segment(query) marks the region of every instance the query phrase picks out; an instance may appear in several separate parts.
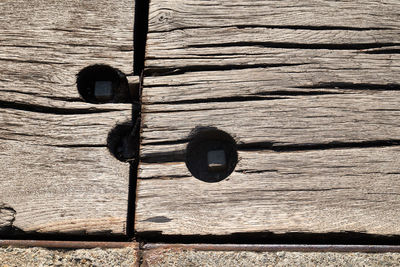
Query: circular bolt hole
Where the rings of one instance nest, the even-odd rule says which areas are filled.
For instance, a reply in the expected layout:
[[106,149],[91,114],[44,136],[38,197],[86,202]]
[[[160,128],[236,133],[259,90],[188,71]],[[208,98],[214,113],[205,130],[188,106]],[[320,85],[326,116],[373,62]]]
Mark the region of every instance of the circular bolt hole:
[[127,101],[129,97],[128,81],[124,73],[117,69],[106,65],[99,64],[86,67],[77,74],[77,89],[82,98],[87,102],[96,104],[103,103],[123,103]]
[[221,181],[226,178],[232,173],[236,166],[238,159],[237,149],[235,140],[226,132],[213,128],[196,128],[191,136],[191,140],[188,145],[186,151],[186,165],[188,169],[194,177],[205,182],[213,183]]
[[121,124],[116,125],[110,132],[107,139],[107,145],[108,149],[113,156],[119,160],[123,162],[132,162],[137,159],[138,151],[138,146],[139,142],[138,137],[138,133],[135,129],[134,125],[130,122],[126,122]]

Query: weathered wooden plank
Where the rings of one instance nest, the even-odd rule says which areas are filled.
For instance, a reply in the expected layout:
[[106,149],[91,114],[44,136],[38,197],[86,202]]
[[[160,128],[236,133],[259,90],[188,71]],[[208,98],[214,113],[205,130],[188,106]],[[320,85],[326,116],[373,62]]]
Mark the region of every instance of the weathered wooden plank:
[[6,1],[0,2],[0,107],[1,111],[0,132],[0,231],[15,229],[28,232],[53,233],[57,232],[85,234],[125,234],[128,194],[129,166],[116,160],[108,151],[106,144],[107,135],[116,124],[131,119],[131,106],[123,104],[91,105],[80,100],[75,84],[76,74],[87,65],[102,63],[111,65],[128,74],[132,72],[133,58],[133,14],[134,3],[130,1],[110,2],[101,0],[88,2],[72,1]]
[[352,231],[385,234],[398,233],[397,224],[399,216],[400,178],[398,154],[400,150],[396,147],[391,148],[373,148],[321,150],[301,152],[239,151],[240,160],[233,174],[224,181],[217,183],[205,183],[192,177],[183,161],[165,164],[142,164],[138,196],[139,204],[136,213],[137,229],[141,231],[161,231],[165,234],[214,234],[219,235],[240,232],[255,232],[270,231],[275,233],[296,232],[313,232],[318,233]]
[[[355,1],[340,3],[329,1],[304,1],[297,3],[266,1],[218,1],[211,3],[200,1],[177,1],[160,0],[151,2],[143,97],[143,126],[136,215],[136,230],[140,232],[154,231],[178,235],[213,234],[220,235],[238,232],[264,232],[285,233],[290,232],[321,233],[351,231],[385,235],[400,234],[397,210],[400,204],[400,181],[398,151],[400,128],[397,122],[400,85],[397,80],[400,74],[399,55],[399,3],[392,1]],[[185,151],[192,130],[199,126],[215,127],[230,134],[238,144],[239,162],[231,176],[219,183],[204,183],[192,177],[185,164]]]

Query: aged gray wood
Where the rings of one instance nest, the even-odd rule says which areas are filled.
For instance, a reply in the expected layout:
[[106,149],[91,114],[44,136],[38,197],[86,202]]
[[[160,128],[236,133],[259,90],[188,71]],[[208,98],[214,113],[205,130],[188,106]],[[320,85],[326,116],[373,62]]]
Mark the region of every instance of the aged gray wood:
[[26,232],[96,234],[125,234],[128,194],[129,166],[116,160],[108,151],[106,144],[108,132],[117,124],[131,119],[131,106],[126,104],[93,105],[85,103],[80,99],[76,89],[75,76],[82,68],[92,64],[102,63],[116,67],[128,74],[132,72],[133,56],[133,1],[112,2],[99,0],[87,2],[77,1],[22,1],[7,1],[0,2],[0,149],[0,232],[12,229],[18,229]]
[[[303,1],[296,3],[285,1],[223,1],[206,2],[198,0],[187,1],[151,0],[143,97],[143,126],[136,215],[136,230],[140,232],[153,231],[176,235],[211,234],[221,235],[239,232],[308,232],[319,233],[349,231],[386,235],[400,234],[398,223],[400,203],[399,135],[400,67],[400,5],[398,1]],[[238,143],[239,163],[232,175],[220,183],[208,184],[191,177],[185,165],[185,150],[190,132],[197,126],[212,126],[230,133]]]

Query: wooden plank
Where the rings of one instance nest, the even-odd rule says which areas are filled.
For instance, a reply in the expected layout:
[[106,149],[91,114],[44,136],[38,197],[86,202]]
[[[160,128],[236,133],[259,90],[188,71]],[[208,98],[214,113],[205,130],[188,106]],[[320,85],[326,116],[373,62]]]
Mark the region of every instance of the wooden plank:
[[112,65],[127,74],[132,73],[133,57],[133,1],[112,2],[100,0],[88,2],[68,1],[7,1],[0,2],[0,107],[1,111],[0,132],[1,146],[0,159],[0,232],[14,229],[32,233],[125,234],[128,194],[129,166],[116,160],[108,151],[106,144],[107,135],[115,125],[131,119],[131,106],[126,104],[93,105],[84,102],[79,97],[75,84],[76,74],[86,66],[100,63]]
[[[382,235],[400,235],[398,224],[400,201],[399,143],[400,126],[397,122],[400,85],[397,80],[400,73],[399,3],[395,1],[355,1],[338,3],[325,0],[294,3],[269,1],[218,1],[214,2],[157,0],[151,2],[143,97],[143,126],[136,215],[136,230],[141,233],[150,231],[178,235],[224,235],[239,232],[262,232],[285,233],[290,232],[321,233],[351,231]],[[185,150],[193,130],[198,126],[218,128],[230,134],[237,143],[239,162],[231,176],[219,183],[205,183],[192,177],[185,164]]]

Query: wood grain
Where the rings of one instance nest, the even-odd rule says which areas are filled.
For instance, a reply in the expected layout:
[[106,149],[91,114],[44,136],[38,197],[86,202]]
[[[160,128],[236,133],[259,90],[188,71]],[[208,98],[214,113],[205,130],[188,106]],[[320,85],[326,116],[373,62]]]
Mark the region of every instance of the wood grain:
[[128,74],[132,73],[133,57],[133,1],[110,2],[100,0],[91,2],[54,0],[48,1],[7,1],[0,2],[0,107],[1,111],[0,132],[0,171],[0,231],[17,229],[25,232],[83,234],[125,234],[128,194],[129,166],[116,160],[108,151],[106,144],[107,135],[115,125],[131,119],[131,106],[124,104],[93,105],[85,103],[80,99],[75,84],[76,74],[86,66],[99,63],[108,64]]
[[[399,235],[400,231],[398,225],[400,198],[399,146],[400,126],[398,122],[400,93],[399,17],[400,5],[395,1],[349,1],[339,3],[325,0],[294,3],[285,1],[218,1],[214,2],[157,0],[151,2],[143,95],[143,123],[136,217],[136,231],[141,232],[153,231],[165,234],[184,235],[225,235],[240,232],[261,232],[286,233],[290,232],[321,233],[351,231],[382,235]],[[191,176],[185,165],[185,149],[192,130],[198,126],[212,126],[229,133],[237,141],[240,160],[234,172],[228,179],[216,184],[203,183]]]

